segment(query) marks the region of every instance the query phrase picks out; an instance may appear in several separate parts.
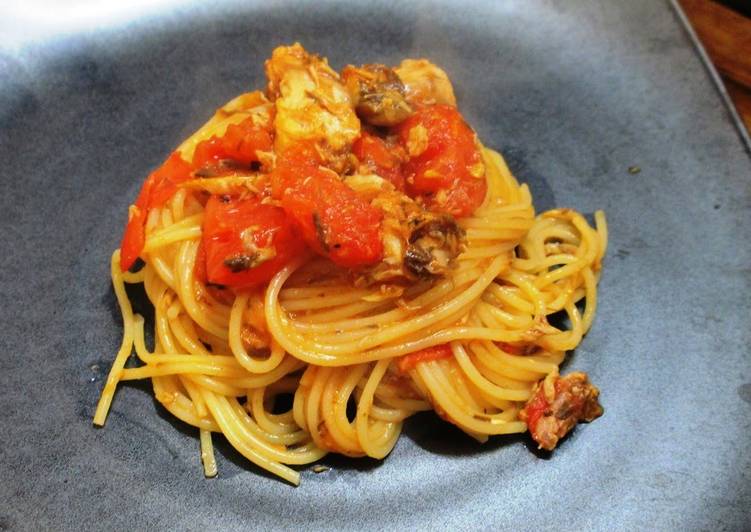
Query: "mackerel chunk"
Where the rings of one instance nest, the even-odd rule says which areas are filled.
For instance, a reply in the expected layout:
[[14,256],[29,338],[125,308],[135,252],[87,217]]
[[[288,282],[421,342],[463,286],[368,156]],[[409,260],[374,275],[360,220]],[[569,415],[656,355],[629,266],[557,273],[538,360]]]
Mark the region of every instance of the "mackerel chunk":
[[599,389],[591,384],[586,373],[574,372],[564,377],[555,376],[552,380],[544,379],[536,384],[531,397],[519,414],[520,419],[526,423],[533,438],[541,449],[552,451],[561,439],[581,421],[589,422],[602,415],[603,410],[598,401]]
[[383,212],[382,235],[384,254],[381,262],[363,271],[356,281],[359,286],[377,283],[391,283],[405,281],[431,280],[445,276],[456,266],[456,259],[466,248],[465,232],[451,215],[431,212],[416,201],[394,188],[392,184],[376,175],[353,175],[345,177],[345,182],[361,196]]

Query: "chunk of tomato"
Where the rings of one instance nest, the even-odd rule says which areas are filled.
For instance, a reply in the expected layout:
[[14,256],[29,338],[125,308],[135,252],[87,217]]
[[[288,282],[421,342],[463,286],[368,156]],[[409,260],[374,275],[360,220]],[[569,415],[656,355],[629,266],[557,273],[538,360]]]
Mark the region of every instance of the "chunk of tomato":
[[256,197],[240,198],[211,196],[205,208],[201,247],[206,260],[204,274],[199,265],[196,269],[211,283],[239,288],[253,287],[268,281],[294,258],[304,251],[304,243],[296,227],[281,208],[263,203]]
[[148,176],[134,204],[129,209],[128,221],[121,245],[120,267],[123,272],[129,269],[140,255],[145,243],[145,227],[150,209],[160,207],[174,195],[179,184],[191,178],[191,167],[177,152],[173,152],[167,160],[157,169]]
[[438,345],[423,349],[400,357],[397,362],[397,367],[401,372],[406,373],[412,370],[419,363],[444,359],[453,356],[453,352],[449,344],[440,344]]
[[149,210],[163,206],[175,193],[179,184],[191,178],[192,170],[215,165],[223,160],[231,160],[240,165],[248,165],[258,161],[257,151],[267,151],[272,149],[273,141],[268,130],[254,124],[251,117],[237,124],[230,125],[221,137],[214,136],[198,144],[191,163],[185,162],[177,152],[173,152],[165,162],[147,178],[135,203],[129,210],[128,222],[121,245],[121,258],[120,262],[122,271],[127,271],[140,255],[145,243],[145,226]]
[[[382,138],[363,132],[360,138],[355,141],[352,148],[353,153],[361,163],[365,165],[375,174],[387,180],[393,184],[397,190],[404,191],[404,179],[401,168],[401,158],[397,155],[396,147],[391,148]],[[403,148],[399,145],[398,149],[403,152]]]
[[304,240],[312,250],[341,266],[353,267],[377,263],[383,255],[380,227],[383,213],[358,196],[354,191],[341,181],[336,173],[320,166],[320,162],[314,148],[306,145],[299,145],[287,150],[277,158],[277,164],[272,176],[272,193],[275,198],[281,200],[281,204],[286,213],[293,218],[301,229]]
[[475,135],[456,108],[448,105],[434,105],[420,108],[397,128],[400,139],[406,148],[410,158],[404,165],[404,172],[407,179],[407,191],[411,196],[423,198],[427,207],[432,211],[443,212],[459,217],[471,215],[484,199],[487,189],[481,155],[475,141]]
[[544,414],[549,409],[550,405],[545,397],[543,385],[539,387],[533,398],[528,401],[524,408],[526,415],[526,422],[531,433],[535,433],[537,426],[540,419]]
[[270,132],[265,128],[255,125],[251,117],[239,123],[229,125],[223,135],[219,137],[215,136],[198,144],[195,150],[193,158],[193,167],[198,168],[215,164],[222,160],[229,159],[240,165],[248,165],[259,160],[257,151],[271,151],[273,146],[273,140]]

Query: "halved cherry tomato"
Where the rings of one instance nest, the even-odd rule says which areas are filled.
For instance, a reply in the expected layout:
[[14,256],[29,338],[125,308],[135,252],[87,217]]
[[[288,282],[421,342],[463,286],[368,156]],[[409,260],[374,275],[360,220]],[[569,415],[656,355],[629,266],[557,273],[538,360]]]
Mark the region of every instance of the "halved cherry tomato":
[[121,257],[120,262],[122,271],[127,271],[139,256],[145,243],[145,226],[149,210],[160,207],[172,197],[180,183],[191,178],[191,172],[196,169],[215,165],[223,160],[231,160],[240,165],[248,165],[258,161],[257,151],[267,151],[272,149],[273,142],[269,131],[254,124],[251,117],[240,123],[230,125],[221,137],[213,137],[198,144],[195,151],[192,163],[185,162],[177,152],[173,152],[167,160],[147,178],[135,203],[129,210],[128,222],[121,245]]
[[148,176],[134,204],[129,209],[128,221],[121,245],[121,252],[120,265],[123,272],[128,270],[140,255],[145,242],[145,227],[149,210],[161,206],[173,196],[179,184],[191,178],[191,167],[177,152],[173,152],[167,160],[156,170]]
[[197,280],[204,285],[208,283],[206,264],[206,255],[205,246],[202,238],[199,244],[196,256],[193,272],[196,279]]
[[401,372],[406,373],[415,368],[418,363],[444,359],[453,356],[452,350],[449,344],[439,344],[401,357],[397,362],[397,367]]
[[[404,191],[404,177],[401,170],[401,159],[397,156],[395,147],[390,149],[384,140],[379,137],[363,132],[361,137],[356,140],[352,148],[353,153],[361,163],[369,167],[372,172],[381,177],[391,182],[399,191]],[[403,151],[400,145],[399,150]]]
[[198,168],[215,164],[224,159],[229,159],[241,165],[248,165],[259,160],[256,151],[272,151],[273,143],[272,136],[267,129],[254,125],[252,118],[248,118],[242,122],[228,126],[223,136],[219,137],[215,136],[198,144],[195,150],[193,158],[193,167]]
[[205,208],[202,237],[202,245],[205,256],[205,278],[211,283],[239,288],[252,287],[267,281],[294,258],[304,251],[304,243],[297,229],[281,208],[261,203],[257,197],[239,198],[211,196]]
[[545,397],[543,386],[540,386],[535,396],[527,402],[524,408],[526,412],[526,422],[530,432],[534,433],[538,423],[544,412],[548,410],[550,406]]
[[301,144],[287,150],[277,158],[277,164],[272,176],[272,195],[281,201],[282,207],[297,223],[308,246],[319,254],[329,258],[335,263],[347,267],[352,267],[376,263],[381,259],[383,252],[380,230],[380,225],[383,216],[382,212],[362,199],[332,171],[320,166],[320,161],[314,148]]
[[471,215],[484,199],[487,188],[483,170],[481,155],[475,143],[475,135],[455,107],[444,105],[435,105],[420,108],[397,128],[401,140],[411,158],[404,166],[404,172],[407,177],[407,191],[412,197],[421,196],[430,210],[449,213],[456,217]]

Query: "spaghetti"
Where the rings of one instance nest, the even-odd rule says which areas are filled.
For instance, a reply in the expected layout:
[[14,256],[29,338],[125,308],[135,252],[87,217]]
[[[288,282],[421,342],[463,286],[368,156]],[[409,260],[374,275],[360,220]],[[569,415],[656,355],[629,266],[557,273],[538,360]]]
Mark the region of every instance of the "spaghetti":
[[[451,86],[442,70],[424,60],[407,60],[394,70],[378,65],[345,68],[340,76],[325,61],[296,46],[278,48],[266,64],[269,86],[266,93],[246,93],[225,105],[150,176],[131,211],[123,245],[111,255],[111,276],[124,324],[123,340],[97,405],[93,423],[103,425],[119,381],[151,378],[156,399],[174,416],[198,429],[205,476],[216,475],[211,433],[220,433],[251,462],[295,485],[300,481],[296,466],[315,462],[328,453],[384,458],[395,445],[405,418],[429,409],[482,443],[491,435],[530,431],[543,448],[551,448],[579,421],[598,417],[597,391],[581,372],[560,378],[557,370],[567,351],[575,348],[592,324],[597,304],[597,285],[608,239],[604,213],[596,212],[594,228],[575,210],[557,209],[536,215],[528,187],[517,182],[498,153],[481,146],[456,110]],[[155,346],[150,352],[144,338],[144,319],[133,312],[124,285],[142,282],[155,310]],[[553,327],[547,317],[564,312],[568,328]],[[125,368],[133,349],[141,366]],[[131,266],[140,255],[145,265],[136,272]]]

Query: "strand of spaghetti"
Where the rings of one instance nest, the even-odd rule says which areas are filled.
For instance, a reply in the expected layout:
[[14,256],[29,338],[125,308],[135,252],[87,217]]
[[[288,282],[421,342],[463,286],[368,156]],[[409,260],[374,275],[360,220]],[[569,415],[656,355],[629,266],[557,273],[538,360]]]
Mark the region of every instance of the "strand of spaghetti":
[[125,271],[127,272],[120,272],[124,283],[131,284],[136,284],[143,283],[144,279],[144,270],[143,268],[136,272]]
[[269,433],[282,434],[297,433],[305,436],[305,431],[300,430],[292,419],[288,422],[280,422],[278,417],[272,420],[263,405],[265,388],[258,388],[250,391],[248,395],[250,403],[252,415],[258,425],[265,431]]
[[[367,416],[373,420],[392,423],[400,423],[415,413],[415,410],[409,410],[401,408],[388,408],[371,404],[370,409]],[[385,360],[380,362],[391,362],[386,360]],[[372,456],[368,450],[369,456]]]
[[571,324],[571,328],[567,331],[543,337],[540,342],[544,347],[555,350],[570,350],[577,346],[580,342],[584,333],[581,316],[574,303],[571,302],[566,305],[565,309]]
[[175,193],[168,203],[169,207],[171,208],[173,219],[181,221],[185,218],[185,203],[187,195],[187,191],[183,188],[179,188]]
[[[504,434],[527,431],[526,423],[519,421],[510,421],[501,415],[487,415],[477,412],[469,414],[457,400],[455,392],[452,391],[451,386],[439,363],[434,361],[418,364],[414,371],[418,372],[420,376],[430,389],[431,395],[434,399],[452,420],[465,430],[481,434]],[[476,416],[482,416],[479,420]]]
[[207,390],[201,390],[208,408],[225,436],[236,449],[253,463],[266,470],[286,480],[294,485],[299,485],[300,476],[297,472],[290,468],[272,460],[263,455],[245,441],[236,421],[233,417],[232,412],[215,396]]
[[131,305],[126,293],[123,278],[120,269],[120,251],[116,250],[112,255],[110,266],[112,282],[123,321],[123,340],[111,368],[97,405],[93,420],[94,424],[100,426],[104,425],[122,370],[127,359],[130,355],[133,347],[134,323],[134,317]]
[[333,378],[329,378],[324,384],[323,392],[321,396],[320,405],[321,414],[325,429],[332,440],[333,446],[329,442],[329,446],[341,453],[355,456],[364,454],[359,444],[354,428],[348,419],[346,411],[347,403],[357,383],[368,369],[367,363],[351,367],[333,368]]
[[243,344],[242,338],[243,314],[247,306],[250,295],[246,293],[244,294],[238,294],[232,306],[229,322],[228,337],[231,350],[237,362],[250,373],[259,374],[267,373],[277,367],[282,361],[285,355],[283,348],[276,342],[272,342],[270,353],[268,357],[264,360],[259,360],[252,358],[248,353]]
[[204,417],[200,416],[192,401],[182,393],[179,380],[175,377],[171,376],[165,377],[156,377],[152,378],[152,384],[156,400],[160,402],[164,408],[177,418],[195,427],[216,432],[220,430],[217,425],[211,417]]
[[452,342],[451,346],[454,357],[459,366],[472,383],[479,389],[495,398],[513,401],[526,401],[530,396],[529,391],[515,390],[506,389],[496,385],[484,378],[471,361],[463,347],[459,342]]
[[421,294],[404,305],[393,308],[393,302],[391,310],[365,317],[356,317],[359,313],[346,308],[338,309],[338,318],[346,318],[339,321],[331,321],[321,324],[319,319],[303,322],[298,319],[291,322],[292,326],[300,332],[315,332],[320,343],[322,338],[326,337],[320,333],[333,332],[337,337],[337,343],[349,337],[346,331],[356,331],[353,338],[359,338],[366,334],[372,334],[374,328],[379,327],[385,323],[402,322],[414,316],[418,310],[427,313],[436,306],[455,297],[458,293],[463,291],[463,287],[471,282],[481,275],[482,269],[472,269],[459,276],[448,279],[431,289]]
[[[311,332],[322,331],[344,331],[361,328],[365,328],[375,325],[405,319],[415,312],[403,307],[397,307],[375,315],[362,317],[325,321],[319,317],[322,313],[311,316],[316,319],[310,319],[306,321],[296,320],[292,323],[298,330]],[[456,283],[451,279],[439,283],[410,302],[410,307],[426,308],[432,306],[435,302],[444,300],[455,287]],[[356,316],[362,312],[358,309],[351,309],[349,316]],[[329,313],[327,317],[333,317]]]
[[[139,358],[145,363],[150,365],[171,364],[192,364],[190,363],[209,365],[235,370],[239,373],[244,370],[233,356],[213,355],[202,355],[179,353],[161,353],[159,354],[151,354],[139,355]],[[248,373],[243,373],[244,377]]]
[[313,310],[341,305],[342,304],[357,302],[361,301],[362,298],[373,294],[375,292],[368,290],[350,290],[343,293],[339,290],[338,294],[328,294],[322,297],[307,298],[300,301],[288,300],[284,301],[284,306],[286,311]]
[[536,320],[547,314],[546,309],[545,301],[539,289],[534,282],[527,279],[519,272],[512,270],[510,272],[502,276],[501,279],[518,287],[527,297],[529,301],[533,302],[534,307],[533,314]]
[[[206,290],[203,286],[198,283],[194,283],[194,286],[199,293],[200,291],[200,298],[207,313],[212,315],[212,321],[220,324],[226,326],[231,313],[231,307],[221,302],[214,297],[210,291]],[[193,256],[193,264],[197,258]]]
[[[293,397],[292,413],[295,423],[303,430],[310,433],[311,432],[307,424],[307,399],[312,381],[309,374],[317,369],[313,366],[308,366],[305,370],[300,378],[298,386]],[[317,443],[315,435],[310,434],[315,443]]]
[[[466,232],[466,236],[471,245],[474,240],[512,240],[524,235],[526,231],[532,223],[525,220],[524,223],[526,227],[524,228],[517,229],[502,227],[497,226],[491,229],[468,229]],[[506,223],[503,224],[505,227]]]
[[309,431],[316,445],[321,448],[327,448],[320,432],[320,400],[327,378],[332,372],[332,368],[324,367],[320,368],[309,366],[301,380],[301,385],[305,383],[307,390],[304,388],[299,389],[297,393],[303,392],[304,402],[304,412],[305,420],[300,426]]
[[580,260],[573,255],[557,254],[555,255],[549,255],[538,260],[531,261],[527,260],[523,261],[514,261],[514,267],[520,270],[527,271],[531,273],[537,273],[548,270],[552,267],[556,267],[562,265],[576,263]]
[[281,450],[279,445],[268,440],[273,438],[273,436],[261,430],[235,398],[217,397],[219,401],[226,405],[237,422],[241,432],[258,450],[271,459],[279,461],[286,464],[299,465],[307,464],[325,455],[326,451],[314,447],[306,443],[292,450]]
[[[597,247],[596,242],[586,221],[581,215],[572,211],[567,211],[566,213],[571,221],[581,234],[585,246],[578,248],[585,251],[584,255],[577,261],[554,270],[540,276],[535,280],[535,284],[538,288],[542,288],[547,285],[566,276],[579,269],[584,265],[593,263],[597,254]],[[543,216],[550,215],[549,213],[544,213]]]
[[146,234],[146,238],[148,241],[149,236],[154,232],[158,231],[159,226],[166,228],[168,228],[174,224],[174,220],[170,209],[163,208],[155,209],[154,223],[151,225],[147,223]]
[[529,215],[532,209],[531,204],[519,203],[513,203],[513,204],[497,207],[492,211],[496,218],[490,218],[474,216],[457,220],[458,225],[464,229],[476,229],[493,228],[497,227],[498,223],[497,217],[502,217],[509,216],[508,220],[512,220],[516,225],[517,228],[522,228],[529,229],[531,224],[526,219],[534,217]]
[[190,399],[193,403],[196,413],[199,418],[203,418],[208,417],[209,413],[198,388],[193,382],[186,378],[180,378],[180,382],[187,392]]
[[[307,432],[297,429],[296,427],[292,430],[278,430],[279,426],[275,426],[276,430],[269,431],[262,427],[254,415],[251,419],[252,423],[248,425],[251,431],[268,444],[274,446],[283,446],[287,448],[293,445],[305,445],[310,441],[310,437]],[[247,409],[237,410],[237,415],[241,418],[247,418],[249,413]],[[284,458],[283,462],[290,463],[288,458]]]
[[413,397],[402,398],[399,394],[400,390],[381,381],[375,391],[375,395],[379,402],[392,409],[407,412],[414,412],[431,410],[432,408],[427,401]]
[[[214,432],[221,432],[219,425],[210,417],[199,417],[192,402],[185,396],[180,395],[171,400],[166,402],[160,401],[163,407],[173,415],[174,417],[187,424],[197,428]],[[156,390],[154,396],[158,398]]]
[[196,300],[193,289],[193,269],[197,247],[197,244],[189,241],[185,241],[181,245],[177,261],[179,265],[177,269],[178,279],[178,293],[186,311],[196,323],[204,329],[214,335],[224,340],[228,340],[228,332],[226,326],[222,327],[211,319],[211,314],[204,312]]
[[[516,311],[521,314],[531,315],[535,313],[535,307],[533,303],[522,297],[523,293],[517,288],[506,285],[502,286],[496,283],[490,285],[484,294],[486,298],[496,298],[495,302],[497,306],[502,307],[510,312]],[[504,280],[502,276],[501,280]]]
[[146,240],[143,251],[147,253],[170,244],[184,240],[191,240],[200,238],[201,234],[201,225],[204,215],[200,213],[184,219],[158,231],[151,233]]
[[485,259],[512,252],[516,245],[517,244],[513,243],[506,243],[490,245],[479,245],[469,248],[461,254],[458,260],[481,259]]
[[291,373],[299,370],[305,366],[305,364],[290,356],[286,356],[280,365],[271,371],[267,373],[255,375],[250,375],[246,377],[232,380],[234,386],[252,389],[269,385],[275,382],[279,379]]
[[245,393],[245,386],[234,386],[222,379],[216,378],[212,375],[203,373],[184,373],[183,377],[189,379],[198,385],[199,387],[207,389],[216,394],[224,396],[235,397],[242,397]]
[[597,264],[599,269],[600,262],[606,253],[608,244],[608,230],[607,221],[604,212],[601,210],[597,210],[594,215],[596,229],[599,239],[599,253],[597,257]]
[[[384,458],[393,448],[397,440],[400,433],[400,428],[390,431],[385,443],[378,446],[372,444],[369,430],[370,420],[373,413],[373,404],[375,391],[379,383],[383,377],[390,363],[390,360],[385,359],[377,362],[371,371],[358,402],[355,424],[359,443],[362,448],[368,456],[379,459]],[[385,421],[381,419],[378,421]]]
[[[175,317],[168,317],[169,324],[173,335],[181,346],[188,352],[194,355],[198,355],[211,356],[208,351],[200,341],[193,330],[193,334],[189,333],[183,323],[183,318],[188,316],[180,315],[178,310]],[[192,329],[192,322],[188,321],[186,325]]]
[[465,410],[472,412],[477,412],[498,414],[490,403],[484,401],[481,395],[471,384],[458,366],[454,357],[438,361],[437,367],[441,369],[441,375],[447,377],[445,382],[450,384],[450,389],[455,393],[458,400],[461,404],[465,405]]
[[161,351],[169,353],[178,353],[177,343],[172,333],[167,314],[164,310],[165,304],[172,296],[166,287],[162,287],[160,297],[155,300],[155,315],[156,333],[161,347]]
[[484,342],[472,342],[469,347],[472,355],[472,361],[482,375],[496,385],[510,389],[515,389],[520,390],[529,389],[529,383],[533,383],[537,381],[545,375],[527,370],[517,368],[498,361],[490,354],[490,350],[485,347],[488,343]]
[[591,268],[584,268],[582,274],[585,285],[585,298],[586,304],[582,318],[582,329],[583,333],[588,332],[593,322],[597,306],[597,300],[596,281]]
[[493,316],[498,324],[506,328],[519,330],[530,328],[534,323],[533,317],[527,314],[515,315],[506,312],[500,308],[492,305],[483,301],[479,301],[475,306],[473,310],[475,312],[484,312]]
[[191,361],[187,363],[165,363],[157,365],[152,365],[135,368],[123,369],[121,372],[121,380],[134,380],[157,376],[188,374],[209,375],[219,377],[243,377],[245,374],[245,370],[236,370],[218,365],[200,363]]
[[[267,290],[265,304],[266,317],[269,330],[276,339],[289,353],[309,363],[318,363],[324,365],[343,365],[340,359],[348,360],[354,358],[352,353],[365,353],[366,349],[395,339],[402,335],[414,332],[428,326],[469,303],[480,296],[484,290],[493,280],[505,265],[504,257],[496,257],[483,274],[466,291],[456,298],[441,305],[432,312],[409,321],[388,326],[370,336],[356,342],[337,345],[321,345],[314,341],[308,341],[293,331],[285,330],[285,324],[288,320],[284,318],[277,297],[282,285],[294,270],[291,266],[284,269],[272,279]],[[376,360],[374,358],[368,358],[364,361]],[[306,349],[300,346],[311,346]],[[375,351],[370,351],[370,357]]]
[[542,375],[546,375],[557,370],[559,361],[554,357],[540,357],[532,355],[523,356],[519,356],[506,353],[493,342],[480,342],[481,347],[488,351],[491,358],[501,364],[520,369],[531,371]]
[[[549,373],[558,369],[558,363],[564,358],[558,354],[548,355],[510,355],[493,342],[480,341],[470,343],[468,347],[473,362],[485,377],[498,385],[515,389],[529,389],[529,385],[538,381]],[[552,367],[550,371],[545,370]]]
[[162,257],[155,253],[152,255],[148,255],[148,260],[147,265],[143,270],[153,269],[160,278],[168,287],[174,291],[176,291],[176,282],[174,273],[172,268]]
[[201,460],[204,466],[204,475],[208,478],[215,477],[218,471],[213,449],[213,445],[211,437],[211,432],[200,428],[199,432],[200,436]]

